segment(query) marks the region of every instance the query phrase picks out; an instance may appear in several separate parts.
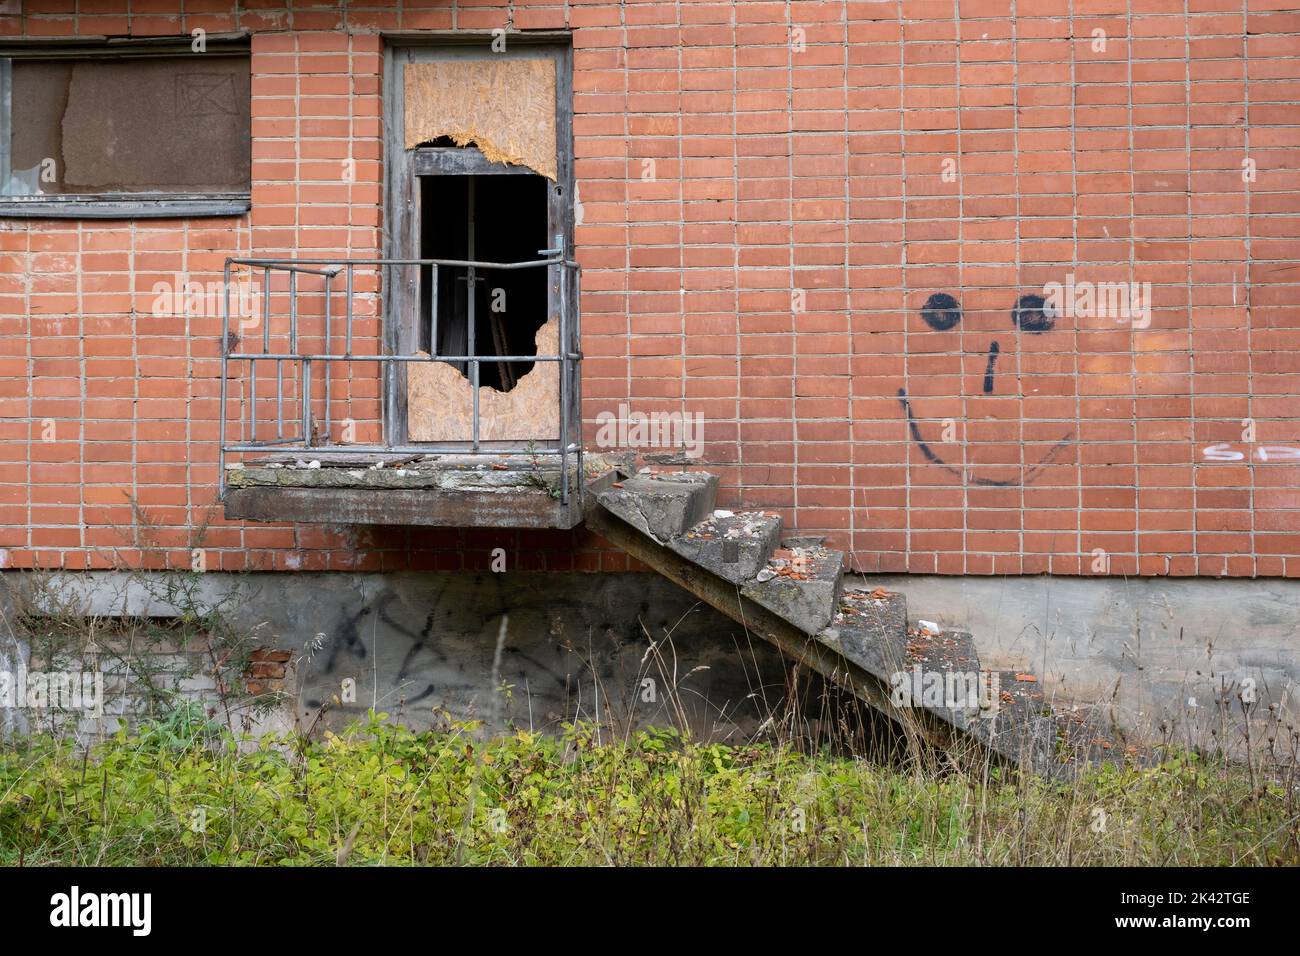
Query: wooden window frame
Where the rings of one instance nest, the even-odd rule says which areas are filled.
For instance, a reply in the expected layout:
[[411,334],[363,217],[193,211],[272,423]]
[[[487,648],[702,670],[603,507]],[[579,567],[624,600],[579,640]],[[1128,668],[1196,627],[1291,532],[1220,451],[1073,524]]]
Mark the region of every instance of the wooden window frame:
[[[245,215],[251,208],[251,192],[214,192],[192,193],[168,192],[122,192],[28,196],[0,196],[0,218],[81,219],[127,219],[232,216]],[[0,183],[8,180],[10,171],[11,63],[16,60],[156,58],[193,53],[191,37],[146,39],[80,38],[74,41],[43,40],[0,44]],[[205,56],[250,56],[251,46],[247,33],[207,34]]]

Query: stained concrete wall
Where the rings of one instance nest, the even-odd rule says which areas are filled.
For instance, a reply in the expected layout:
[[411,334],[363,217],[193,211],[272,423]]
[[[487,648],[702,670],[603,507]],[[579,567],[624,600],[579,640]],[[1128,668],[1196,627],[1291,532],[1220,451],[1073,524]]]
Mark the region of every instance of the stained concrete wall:
[[[749,641],[739,626],[654,574],[402,573],[205,574],[201,591],[207,601],[231,597],[231,617],[236,626],[257,630],[259,643],[293,651],[289,702],[279,722],[312,726],[323,705],[344,696],[344,680],[355,681],[355,700],[328,707],[318,726],[340,727],[373,706],[417,728],[439,724],[448,717],[551,731],[578,717],[616,727],[685,724],[713,740],[748,736],[787,701],[789,671],[766,644]],[[1236,696],[1251,680],[1259,701],[1252,731],[1259,734],[1271,703],[1287,721],[1300,705],[1300,581],[947,577],[901,576],[864,577],[856,583],[904,592],[911,617],[973,632],[983,666],[1032,671],[1054,703],[1101,702],[1122,727],[1144,738],[1237,748],[1245,725]],[[90,571],[54,579],[91,614],[168,615],[156,577]],[[22,587],[23,574],[0,574],[0,596]]]
[[[696,734],[720,741],[751,735],[771,713],[782,711],[787,695],[787,675],[782,661],[766,643],[748,644],[742,628],[655,574],[402,573],[207,574],[202,578],[201,600],[215,602],[231,596],[229,618],[239,628],[257,629],[259,643],[292,651],[290,717],[305,727],[341,727],[374,707],[416,728],[442,724],[447,717],[550,731],[578,718],[613,728],[689,725]],[[106,572],[59,575],[51,584],[91,615],[167,615],[175,611],[164,602],[155,576]],[[22,575],[0,575],[3,592],[23,590]],[[355,701],[345,701],[345,680],[352,680]]]
[[[1029,670],[1039,677],[1052,700],[1101,702],[1111,709],[1120,726],[1152,740],[1165,736],[1212,747],[1217,738],[1235,750],[1244,729],[1238,693],[1252,686],[1257,698],[1255,734],[1263,727],[1270,703],[1293,725],[1300,714],[1300,580],[1032,577],[956,577],[893,575],[861,579],[906,594],[910,617],[972,632],[984,666]],[[1215,702],[1229,699],[1227,714]]]

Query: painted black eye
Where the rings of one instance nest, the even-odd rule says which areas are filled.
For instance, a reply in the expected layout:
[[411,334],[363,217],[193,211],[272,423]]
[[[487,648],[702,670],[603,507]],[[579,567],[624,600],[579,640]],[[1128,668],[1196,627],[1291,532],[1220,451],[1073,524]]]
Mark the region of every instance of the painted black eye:
[[1055,317],[1043,296],[1030,295],[1021,296],[1012,312],[1013,323],[1025,332],[1038,333],[1049,331],[1054,327]]
[[952,295],[945,293],[934,293],[928,298],[921,311],[922,318],[932,329],[940,331],[949,330],[958,324],[962,317],[960,304]]

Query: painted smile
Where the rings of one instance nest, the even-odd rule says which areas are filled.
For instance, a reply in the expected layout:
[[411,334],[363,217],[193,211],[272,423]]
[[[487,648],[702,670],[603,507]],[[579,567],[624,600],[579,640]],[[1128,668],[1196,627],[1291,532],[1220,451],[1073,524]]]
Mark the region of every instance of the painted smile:
[[931,463],[935,464],[969,484],[982,486],[1011,487],[1020,486],[1032,482],[1043,469],[1050,465],[1059,453],[1072,442],[1073,433],[1069,433],[1050,448],[1040,461],[1024,469],[1020,477],[1009,479],[998,479],[976,476],[968,470],[963,470],[948,463],[934,451],[922,435],[905,389],[901,388],[897,391],[899,400],[906,415],[911,436],[924,457]]

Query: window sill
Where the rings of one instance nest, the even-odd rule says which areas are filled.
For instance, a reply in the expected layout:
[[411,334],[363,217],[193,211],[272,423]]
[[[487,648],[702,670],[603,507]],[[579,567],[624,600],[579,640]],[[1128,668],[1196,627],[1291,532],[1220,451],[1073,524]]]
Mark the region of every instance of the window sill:
[[0,197],[0,218],[79,219],[126,219],[237,216],[247,213],[251,207],[251,196],[246,193],[224,194],[126,194],[6,197]]

